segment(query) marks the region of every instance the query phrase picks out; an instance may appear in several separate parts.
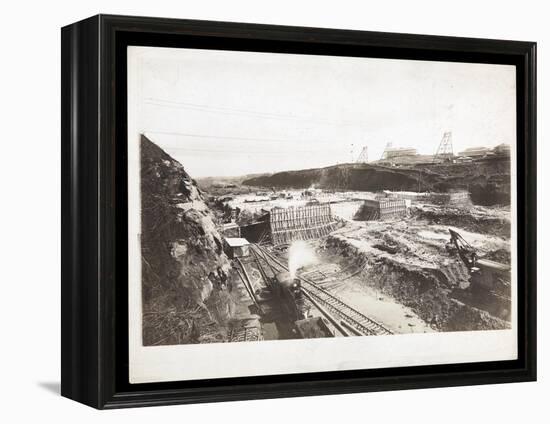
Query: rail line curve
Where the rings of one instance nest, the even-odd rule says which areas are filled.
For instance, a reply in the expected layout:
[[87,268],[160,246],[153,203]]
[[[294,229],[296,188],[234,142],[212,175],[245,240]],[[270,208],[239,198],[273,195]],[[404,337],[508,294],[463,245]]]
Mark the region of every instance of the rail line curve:
[[[313,298],[329,311],[340,319],[357,334],[366,335],[391,335],[393,332],[381,324],[363,314],[347,304],[343,300],[319,286],[315,282],[303,277],[299,276],[297,277],[302,283],[302,290],[307,294]],[[261,246],[253,244],[252,249],[258,250],[258,256],[262,257],[264,260],[273,271],[273,266],[268,262],[270,261],[282,270],[288,271],[288,268],[277,258]]]

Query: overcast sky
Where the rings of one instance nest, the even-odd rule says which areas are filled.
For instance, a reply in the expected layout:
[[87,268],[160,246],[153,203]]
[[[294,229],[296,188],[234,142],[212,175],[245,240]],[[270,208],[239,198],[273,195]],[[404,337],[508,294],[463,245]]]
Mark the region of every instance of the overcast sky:
[[148,47],[129,47],[129,101],[138,103],[131,108],[137,128],[184,165],[192,177],[227,176],[317,167],[355,161],[363,146],[368,146],[369,160],[379,159],[388,141],[395,147],[416,147],[421,154],[433,154],[445,131],[452,131],[454,153],[473,146],[494,146],[501,143],[515,144],[515,71],[514,66],[279,54]]

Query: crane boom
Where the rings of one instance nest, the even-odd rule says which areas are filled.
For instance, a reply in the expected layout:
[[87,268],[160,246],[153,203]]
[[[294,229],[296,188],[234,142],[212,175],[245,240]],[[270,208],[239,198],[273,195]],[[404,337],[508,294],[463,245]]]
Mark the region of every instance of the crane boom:
[[497,291],[508,294],[510,289],[511,269],[509,265],[500,263],[479,257],[475,248],[470,244],[456,231],[448,229],[451,237],[449,242],[445,248],[450,252],[456,251],[456,252],[469,270],[472,277],[472,283],[479,287],[483,287],[492,291]]

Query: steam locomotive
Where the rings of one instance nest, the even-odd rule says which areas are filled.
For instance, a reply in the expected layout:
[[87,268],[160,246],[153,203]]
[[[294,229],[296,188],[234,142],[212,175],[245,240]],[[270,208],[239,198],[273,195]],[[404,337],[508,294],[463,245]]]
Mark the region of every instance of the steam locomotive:
[[292,278],[288,271],[284,271],[279,273],[275,276],[274,293],[277,296],[281,299],[281,304],[290,320],[294,321],[306,318],[306,314],[304,308],[304,302],[300,279]]
[[280,273],[275,276],[274,292],[281,300],[281,304],[286,316],[292,324],[293,332],[296,338],[307,338],[334,337],[334,332],[329,328],[328,321],[324,318],[319,316],[315,317],[308,317],[308,312],[306,308],[304,296],[301,285],[300,279],[293,279],[289,273],[285,271]]

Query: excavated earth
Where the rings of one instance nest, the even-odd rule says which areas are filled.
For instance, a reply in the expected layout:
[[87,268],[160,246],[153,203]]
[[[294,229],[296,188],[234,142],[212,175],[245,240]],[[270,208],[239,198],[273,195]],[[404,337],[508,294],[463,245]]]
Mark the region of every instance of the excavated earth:
[[423,204],[425,205],[414,205],[411,209],[411,214],[414,219],[427,221],[428,224],[445,225],[450,225],[462,228],[468,231],[476,233],[496,235],[506,238],[510,238],[511,230],[510,211],[509,207],[498,207],[491,208],[479,206],[474,206],[466,208],[432,205]]
[[[393,328],[400,333],[401,325],[414,326],[415,331],[450,331],[510,328],[510,304],[480,300],[469,292],[468,272],[457,257],[449,255],[445,249],[449,227],[456,229],[485,257],[504,263],[510,263],[510,233],[509,210],[505,207],[472,207],[467,210],[437,206],[417,205],[412,207],[408,217],[390,222],[362,222],[342,220],[342,227],[320,242],[319,253],[324,261],[360,270],[348,279],[361,291],[349,291],[343,284],[333,288],[352,304],[366,293],[370,299],[392,298],[386,303],[387,315],[404,314],[408,321],[395,322]],[[229,333],[234,324],[256,318],[249,298],[223,251],[222,237],[214,225],[217,220],[196,183],[186,172],[183,166],[146,138],[141,138],[141,180],[142,222],[141,243],[142,263],[143,345],[155,345],[220,342],[229,340]],[[256,176],[243,181],[244,186],[299,188],[315,185],[321,188],[365,191],[390,190],[422,190],[443,191],[464,186],[470,190],[474,203],[487,205],[506,204],[509,200],[508,174],[509,160],[499,159],[476,164],[415,166],[410,168],[392,168],[373,165],[343,165],[327,168]],[[369,307],[375,304],[363,305],[358,301],[356,307]]]
[[[504,302],[493,299],[482,301],[470,292],[468,270],[456,255],[447,253],[445,245],[449,238],[447,225],[430,224],[423,220],[413,219],[403,219],[389,222],[382,221],[363,223],[349,222],[342,228],[332,233],[325,242],[325,248],[335,257],[346,257],[349,261],[357,263],[366,263],[361,280],[363,284],[377,290],[409,308],[435,331],[489,330],[510,328],[510,312],[511,306],[509,300]],[[458,231],[477,249],[487,257],[509,257],[509,240],[498,235],[489,235],[487,230],[482,234],[467,231],[463,228],[449,227]]]

